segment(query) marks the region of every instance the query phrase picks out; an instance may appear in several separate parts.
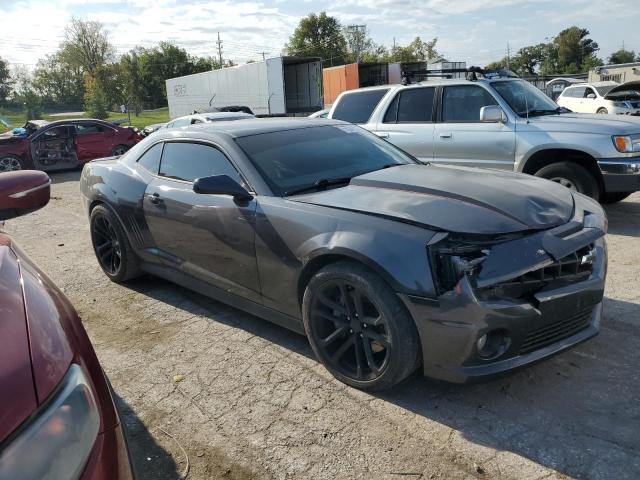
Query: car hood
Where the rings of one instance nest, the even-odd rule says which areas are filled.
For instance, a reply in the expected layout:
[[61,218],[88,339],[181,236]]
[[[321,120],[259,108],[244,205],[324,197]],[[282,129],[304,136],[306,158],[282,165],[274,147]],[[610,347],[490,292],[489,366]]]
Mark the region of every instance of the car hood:
[[0,444],[26,419],[33,413],[37,407],[36,390],[34,386],[29,346],[29,341],[19,266],[17,259],[9,247],[10,241],[8,237],[0,232],[0,383],[3,392],[0,396]]
[[0,144],[15,143],[19,143],[25,140],[26,137],[17,136],[12,133],[12,131],[10,131],[0,134]]
[[616,86],[609,91],[604,97],[606,99],[610,99],[611,94],[614,94],[623,91],[631,90],[640,91],[640,81],[630,81]]
[[557,115],[549,115],[530,117],[527,127],[518,126],[519,129],[542,129],[548,132],[583,133],[618,135],[629,133],[640,133],[640,117],[617,115],[587,114],[578,113],[565,113]]
[[573,212],[574,204],[571,192],[558,184],[531,176],[484,169],[436,165],[418,165],[412,164],[389,168],[354,177],[348,186],[292,197],[288,200],[370,214],[450,232],[477,234],[501,234],[550,228],[568,222]]

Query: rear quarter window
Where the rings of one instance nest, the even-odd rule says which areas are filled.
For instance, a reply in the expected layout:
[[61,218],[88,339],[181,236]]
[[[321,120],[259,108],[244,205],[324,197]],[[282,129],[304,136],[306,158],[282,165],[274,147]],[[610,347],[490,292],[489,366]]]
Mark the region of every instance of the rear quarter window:
[[387,89],[377,89],[373,90],[363,91],[346,94],[342,97],[336,106],[332,114],[332,118],[358,124],[367,123],[376,106],[389,90]]

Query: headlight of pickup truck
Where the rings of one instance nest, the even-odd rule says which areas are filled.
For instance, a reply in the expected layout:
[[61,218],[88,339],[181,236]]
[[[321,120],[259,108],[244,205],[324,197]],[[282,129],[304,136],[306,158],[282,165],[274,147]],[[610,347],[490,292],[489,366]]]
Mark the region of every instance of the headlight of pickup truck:
[[65,480],[74,480],[80,477],[98,434],[100,423],[100,419],[97,407],[90,385],[80,366],[72,364],[63,380],[51,399],[41,406],[33,418],[26,423],[0,452],[0,478],[16,480],[38,479]]
[[612,136],[613,142],[617,150],[622,153],[631,153],[640,152],[640,134],[634,134],[636,135],[618,136]]

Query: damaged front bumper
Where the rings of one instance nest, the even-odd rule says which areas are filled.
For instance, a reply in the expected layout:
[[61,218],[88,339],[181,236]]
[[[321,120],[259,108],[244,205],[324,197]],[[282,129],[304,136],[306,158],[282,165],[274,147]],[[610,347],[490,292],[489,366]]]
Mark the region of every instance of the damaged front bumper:
[[[590,222],[585,220],[589,214],[580,209],[571,222],[559,227],[501,244],[499,249],[493,249],[477,278],[463,277],[453,289],[433,299],[403,294],[399,295],[415,321],[422,345],[424,372],[426,376],[457,383],[465,383],[478,378],[494,375],[526,365],[548,357],[595,336],[599,329],[607,266],[607,254],[603,228],[587,227]],[[544,269],[563,271],[566,258],[574,258],[570,269],[581,263],[588,262],[589,272],[582,271],[573,281],[570,275],[560,276],[552,281],[542,282],[540,289],[511,297],[506,293],[518,282],[535,277],[539,271],[544,279]],[[495,355],[484,355],[488,338],[496,338]],[[509,285],[510,289],[501,286]]]

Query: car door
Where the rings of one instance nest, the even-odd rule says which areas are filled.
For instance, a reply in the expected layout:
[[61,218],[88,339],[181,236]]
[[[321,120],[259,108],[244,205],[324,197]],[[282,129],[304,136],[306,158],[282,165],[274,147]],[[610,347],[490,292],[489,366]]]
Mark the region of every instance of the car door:
[[434,127],[434,162],[513,170],[515,155],[515,123],[511,121],[491,123],[480,122],[480,111],[483,106],[500,105],[492,94],[479,84],[446,86],[443,88],[439,115]]
[[580,113],[588,113],[588,110],[586,109],[583,101],[586,89],[586,87],[582,86],[572,87],[570,92],[571,96],[571,106],[569,107],[573,112]]
[[419,87],[400,90],[392,100],[384,114],[382,122],[378,123],[375,133],[414,156],[422,161],[432,161],[434,152],[433,140],[434,128],[433,118],[436,87]]
[[91,122],[75,124],[75,142],[77,155],[80,162],[102,157],[110,156],[112,151],[111,140],[115,133],[113,129],[97,123]]
[[215,175],[227,175],[244,184],[243,179],[224,152],[215,145],[195,142],[169,142],[164,144],[158,175],[148,184],[143,201],[144,217],[158,253],[167,265],[209,284],[257,302],[261,301],[254,245],[255,200],[240,202],[227,195],[198,194],[193,191],[194,179]]
[[583,107],[583,111],[586,113],[596,113],[602,102],[598,98],[598,96],[594,89],[590,87],[586,87],[584,90],[583,97],[581,100]]

